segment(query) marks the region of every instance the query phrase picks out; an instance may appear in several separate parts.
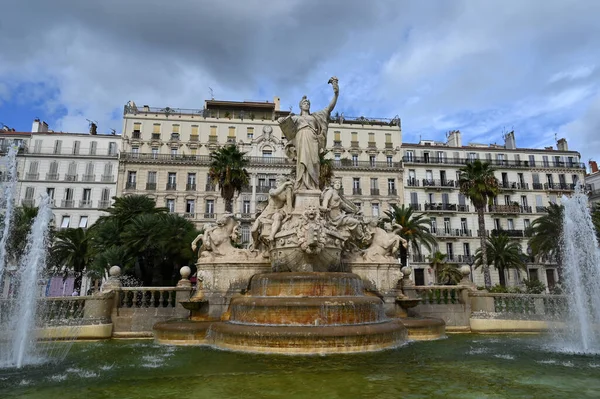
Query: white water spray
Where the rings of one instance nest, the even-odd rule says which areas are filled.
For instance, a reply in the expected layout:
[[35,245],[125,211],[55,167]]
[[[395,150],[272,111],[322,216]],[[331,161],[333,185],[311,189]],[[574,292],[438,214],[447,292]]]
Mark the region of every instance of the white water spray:
[[38,308],[38,299],[39,295],[38,280],[45,266],[48,243],[48,228],[53,216],[48,197],[44,192],[41,198],[37,216],[34,220],[28,237],[24,256],[21,260],[17,273],[17,295],[10,309],[10,317],[7,330],[4,334],[9,335],[1,338],[7,348],[0,347],[0,364],[19,368],[26,364],[39,362],[44,360],[36,357],[36,348],[37,344],[36,333],[36,319]]
[[18,152],[18,146],[11,146],[5,159],[7,163],[6,170],[7,168],[5,182],[3,189],[4,220],[0,242],[0,288],[2,287],[3,279],[7,261],[7,246],[10,235],[14,211],[14,199],[16,190],[17,176],[17,161],[16,157]]
[[586,195],[579,185],[571,199],[563,196],[562,201],[564,208],[563,233],[563,277],[569,310],[566,321],[567,325],[566,333],[561,344],[565,351],[583,353],[600,353],[600,253]]

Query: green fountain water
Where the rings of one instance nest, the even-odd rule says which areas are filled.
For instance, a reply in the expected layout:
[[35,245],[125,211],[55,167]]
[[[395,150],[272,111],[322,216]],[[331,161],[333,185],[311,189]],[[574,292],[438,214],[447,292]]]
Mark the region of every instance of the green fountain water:
[[496,336],[456,335],[444,340],[409,344],[394,350],[365,354],[318,356],[287,356],[234,353],[198,347],[179,347],[158,345],[148,341],[111,341],[91,343],[76,342],[66,359],[59,364],[0,371],[0,397],[4,399],[15,398],[84,398],[88,399],[105,398],[341,398],[597,398],[600,391],[600,357],[554,353],[544,347],[545,336]]

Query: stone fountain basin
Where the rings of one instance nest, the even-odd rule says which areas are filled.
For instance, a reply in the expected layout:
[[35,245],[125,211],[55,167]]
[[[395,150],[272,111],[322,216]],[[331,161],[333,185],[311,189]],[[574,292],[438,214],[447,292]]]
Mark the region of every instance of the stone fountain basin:
[[208,300],[204,299],[199,299],[201,300],[189,301],[179,301],[179,302],[186,310],[195,311],[200,309],[200,308],[208,303]]
[[252,278],[250,286],[249,294],[255,296],[311,297],[326,296],[343,296],[364,295],[364,285],[361,278],[357,274],[349,273],[297,272],[284,272],[280,273],[265,273],[256,275]]
[[340,325],[374,323],[382,321],[384,316],[381,299],[374,296],[351,296],[343,297],[337,296],[335,297],[304,297],[300,298],[288,297],[242,297],[232,298],[230,306],[231,315],[230,322],[235,323],[275,325]]
[[421,298],[396,298],[396,303],[402,307],[404,309],[408,309],[416,307],[422,300]]

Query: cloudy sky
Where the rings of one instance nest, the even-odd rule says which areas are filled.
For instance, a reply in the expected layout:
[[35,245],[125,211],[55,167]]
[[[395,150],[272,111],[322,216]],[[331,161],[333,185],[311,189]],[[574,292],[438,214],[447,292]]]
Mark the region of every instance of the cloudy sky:
[[502,132],[515,129],[518,146],[537,148],[554,144],[555,134],[568,139],[570,148],[582,152],[582,161],[600,157],[600,0],[237,0],[219,1],[189,0],[0,0],[0,122],[20,130],[29,131],[33,117],[41,117],[56,130],[79,132],[88,130],[86,119],[98,120],[100,132],[121,131],[122,107],[128,100],[159,107],[201,108],[212,87],[216,99],[237,100],[272,100],[273,96],[281,97],[283,109],[296,105],[303,94],[310,96],[314,109],[325,105],[332,91],[326,82],[332,74],[339,77],[341,96],[336,109],[348,116],[401,117],[405,142],[415,142],[422,138],[444,140],[446,130],[461,129],[464,142],[503,143]]

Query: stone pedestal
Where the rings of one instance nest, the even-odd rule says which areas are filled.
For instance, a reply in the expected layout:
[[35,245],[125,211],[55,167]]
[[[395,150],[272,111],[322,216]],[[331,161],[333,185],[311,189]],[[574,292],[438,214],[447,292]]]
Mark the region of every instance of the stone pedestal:
[[359,275],[364,282],[366,289],[373,292],[377,292],[382,297],[386,314],[391,315],[395,313],[396,299],[398,295],[397,283],[402,278],[402,274],[400,270],[401,265],[398,263],[383,263],[361,262],[348,262],[346,265],[352,273]]
[[301,190],[296,193],[295,198],[295,205],[294,209],[293,214],[300,215],[307,210],[309,206],[313,206],[318,209],[320,205],[320,200],[321,192],[318,190]]

